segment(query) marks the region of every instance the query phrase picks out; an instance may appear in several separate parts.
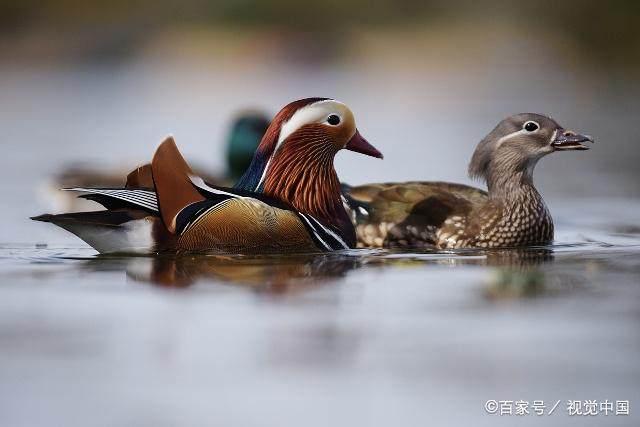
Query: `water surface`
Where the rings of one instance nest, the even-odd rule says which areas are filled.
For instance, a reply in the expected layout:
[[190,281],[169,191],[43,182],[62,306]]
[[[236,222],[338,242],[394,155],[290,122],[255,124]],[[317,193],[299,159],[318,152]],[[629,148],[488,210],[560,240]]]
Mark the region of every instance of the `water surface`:
[[[480,37],[456,36],[449,25],[438,39],[389,38],[385,33],[347,55],[348,62],[297,64],[253,40],[240,50],[206,44],[194,55],[189,40],[180,46],[160,40],[147,52],[116,63],[52,66],[5,61],[0,69],[0,124],[4,154],[0,160],[0,192],[4,200],[0,233],[0,426],[190,426],[467,425],[639,425],[640,383],[640,242],[637,122],[640,97],[636,78],[622,79],[607,66],[594,71],[557,45],[549,46],[529,33],[498,38],[491,18],[491,31]],[[31,222],[29,216],[66,210],[52,177],[71,162],[123,174],[148,159],[165,135],[172,132],[189,162],[222,171],[225,127],[234,111],[254,106],[271,114],[291,100],[311,96],[332,96],[347,102],[355,112],[361,132],[386,155],[384,162],[348,153],[338,154],[336,167],[342,181],[352,183],[415,180],[442,180],[467,183],[466,165],[477,142],[502,118],[520,111],[549,113],[566,127],[594,135],[597,142],[589,152],[556,153],[540,161],[535,178],[554,218],[557,232],[555,246],[515,251],[464,251],[452,253],[363,251],[311,256],[265,257],[214,256],[182,257],[100,257],[73,236],[49,224]],[[553,416],[501,417],[484,413],[486,400],[564,401]],[[631,400],[631,417],[567,417],[565,400]]]
[[[640,318],[640,230],[636,221],[640,203],[620,200],[586,200],[556,204],[557,243],[549,247],[520,250],[439,252],[348,251],[343,253],[279,257],[216,256],[146,257],[96,256],[94,251],[80,244],[59,245],[7,244],[0,245],[0,424],[10,426],[51,425],[126,425],[149,426],[192,425],[515,425],[637,425],[640,381],[638,322]],[[501,417],[484,413],[485,400],[564,401],[551,416]],[[631,400],[631,416],[568,417],[565,406],[568,399]],[[602,214],[617,207],[619,216]]]

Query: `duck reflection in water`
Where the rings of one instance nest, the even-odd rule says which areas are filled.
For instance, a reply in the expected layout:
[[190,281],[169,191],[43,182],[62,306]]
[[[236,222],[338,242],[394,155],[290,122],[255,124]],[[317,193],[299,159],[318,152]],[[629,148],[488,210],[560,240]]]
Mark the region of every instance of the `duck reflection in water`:
[[145,282],[168,287],[186,287],[200,281],[212,281],[228,284],[236,284],[248,286],[258,291],[275,294],[282,294],[309,289],[344,277],[349,271],[359,267],[361,263],[359,257],[336,254],[304,254],[306,255],[276,256],[252,256],[196,255],[116,258],[99,256],[91,262],[93,268],[110,258],[112,267],[125,270],[128,277],[136,281]]
[[370,252],[368,263],[378,265],[412,265],[431,264],[453,266],[482,266],[529,270],[545,263],[552,262],[554,258],[552,247],[531,247],[527,248],[493,249],[489,250],[481,249],[463,249],[444,252],[436,250],[422,250],[411,253],[404,250],[390,250]]
[[547,248],[529,248],[525,249],[499,250],[487,252],[487,265],[498,267],[485,286],[484,292],[485,296],[491,299],[506,299],[538,296],[548,293],[554,287],[555,279],[545,272],[542,264],[551,263],[554,259],[553,252]]
[[92,270],[125,271],[129,279],[165,287],[187,287],[198,282],[215,282],[219,284],[246,286],[256,291],[275,295],[303,292],[320,286],[339,282],[352,271],[363,267],[383,269],[390,266],[426,267],[433,265],[456,267],[475,266],[495,267],[495,271],[485,288],[487,297],[496,298],[534,296],[545,292],[546,282],[545,265],[554,263],[554,256],[552,248],[521,248],[493,250],[466,250],[446,253],[438,252],[409,253],[379,250],[356,253],[305,254],[280,256],[196,255],[169,255],[149,257],[134,257],[100,256],[88,261],[85,267]]
[[549,247],[531,247],[521,248],[484,250],[470,249],[452,251],[445,253],[435,251],[431,252],[408,254],[404,252],[393,252],[369,262],[370,265],[402,265],[406,266],[433,265],[452,267],[478,266],[494,268],[489,280],[483,283],[484,295],[491,299],[502,299],[537,296],[548,293],[548,291],[562,287],[567,279],[560,279],[557,274],[549,274],[549,266],[553,265],[555,259],[553,249]]

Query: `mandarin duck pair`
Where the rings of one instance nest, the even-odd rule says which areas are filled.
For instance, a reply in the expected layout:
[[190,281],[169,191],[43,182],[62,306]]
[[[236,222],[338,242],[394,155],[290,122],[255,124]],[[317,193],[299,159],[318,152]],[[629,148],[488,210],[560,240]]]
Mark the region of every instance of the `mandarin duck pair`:
[[32,219],[53,223],[75,234],[101,253],[120,252],[148,253],[169,252],[281,253],[330,251],[362,247],[424,247],[444,249],[468,247],[491,248],[549,244],[553,239],[553,221],[532,180],[533,170],[538,160],[545,155],[558,150],[585,150],[591,138],[564,129],[551,119],[537,114],[520,114],[504,120],[478,145],[469,167],[470,175],[486,180],[488,192],[462,185],[437,182],[418,182],[375,184],[353,187],[340,183],[333,164],[335,155],[343,149],[379,158],[383,155],[362,137],[356,127],[354,115],[347,106],[333,99],[309,98],[289,103],[271,121],[245,173],[233,188],[212,185],[193,173],[170,136],[159,146],[150,164],[142,166],[129,174],[124,188],[70,188],[66,190],[84,192],[80,197],[100,203],[107,210],[53,215],[41,215]]

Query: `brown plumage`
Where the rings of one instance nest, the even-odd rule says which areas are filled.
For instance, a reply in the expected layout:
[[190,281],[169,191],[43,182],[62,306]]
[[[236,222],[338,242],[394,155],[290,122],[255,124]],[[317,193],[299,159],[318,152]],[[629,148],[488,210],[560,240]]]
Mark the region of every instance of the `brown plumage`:
[[153,181],[161,217],[165,225],[170,232],[176,234],[176,220],[178,215],[185,207],[206,200],[191,183],[190,178],[194,174],[178,150],[172,137],[169,137],[159,146],[154,155],[151,165]]
[[235,253],[248,253],[313,252],[319,250],[299,217],[293,211],[274,207],[256,199],[246,198],[231,200],[222,204],[214,210],[206,214],[178,237],[175,248],[181,251],[204,251]]
[[503,120],[476,148],[469,167],[470,174],[487,182],[488,192],[464,185],[439,182],[418,182],[375,184],[356,187],[343,186],[351,208],[352,219],[356,227],[359,247],[424,247],[445,249],[471,247],[488,248],[551,244],[555,233],[551,216],[541,196],[533,184],[533,171],[537,161],[545,155],[558,150],[583,150],[589,148],[582,143],[592,141],[590,137],[567,131],[550,118],[535,114],[519,114]]
[[[282,200],[287,200],[296,210],[307,213],[326,222],[330,222],[338,218],[348,219],[341,202],[340,189],[340,183],[333,165],[334,156],[340,148],[335,146],[318,126],[310,126],[304,131],[300,131],[290,137],[287,147],[274,155],[269,175],[264,182],[264,194]],[[298,160],[303,157],[307,157],[307,161],[303,163]]]
[[[158,148],[150,165],[142,166],[128,175],[126,189],[97,189],[73,188],[88,193],[82,197],[99,202],[107,208],[104,217],[116,212],[125,216],[118,220],[107,242],[102,238],[104,229],[83,222],[83,214],[91,217],[94,213],[78,214],[73,218],[78,226],[71,230],[101,252],[163,252],[204,251],[240,253],[307,252],[347,249],[355,246],[355,231],[341,203],[339,182],[333,166],[333,158],[340,149],[347,149],[378,157],[382,155],[361,137],[356,128],[353,114],[345,105],[334,100],[311,98],[289,104],[277,115],[256,152],[250,168],[243,178],[245,187],[226,188],[209,185],[194,174],[178,150],[172,138],[167,138]],[[69,215],[38,216],[34,219],[55,223],[62,226],[70,220]],[[274,126],[280,127],[276,138]],[[127,213],[137,211],[135,218]]]
[[147,164],[140,166],[133,171],[128,174],[126,179],[125,188],[141,188],[154,189],[155,187],[153,180],[153,177],[151,164]]

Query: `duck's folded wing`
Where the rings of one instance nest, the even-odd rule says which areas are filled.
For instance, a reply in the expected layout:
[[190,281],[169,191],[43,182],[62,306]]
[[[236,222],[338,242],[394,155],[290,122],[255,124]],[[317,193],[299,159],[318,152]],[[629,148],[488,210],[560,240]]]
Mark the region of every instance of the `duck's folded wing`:
[[70,191],[87,193],[78,197],[95,201],[108,209],[131,208],[143,209],[152,214],[158,214],[159,210],[155,191],[142,188],[95,188],[76,187],[72,188],[65,188],[64,191]]
[[468,214],[475,204],[487,198],[486,192],[469,186],[439,182],[406,182],[396,183],[372,184],[354,187],[343,186],[343,191],[356,226],[359,242],[367,246],[385,246],[396,240],[407,240],[416,243],[434,244],[435,233],[448,217]]
[[343,193],[350,209],[354,210],[358,218],[363,221],[375,221],[400,222],[410,215],[415,215],[426,217],[424,220],[434,225],[445,219],[447,215],[463,212],[475,203],[486,200],[488,194],[484,191],[464,185],[439,182],[406,182],[402,183],[391,183],[371,184],[354,187],[343,185]]
[[82,186],[66,188],[61,189],[65,191],[86,193],[77,197],[81,198],[91,200],[96,202],[111,210],[124,208],[137,209],[142,209],[153,215],[158,215],[159,211],[153,178],[151,174],[151,164],[144,164],[128,174],[125,187],[98,187]]
[[[145,164],[138,167],[127,175],[126,183],[124,188],[105,188],[83,187],[64,188],[65,191],[73,191],[87,193],[79,196],[81,198],[96,201],[108,209],[129,208],[141,208],[146,210],[153,214],[159,214],[159,209],[152,169],[152,164]],[[170,171],[174,168],[169,167]],[[161,174],[163,178],[165,174]]]

